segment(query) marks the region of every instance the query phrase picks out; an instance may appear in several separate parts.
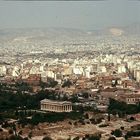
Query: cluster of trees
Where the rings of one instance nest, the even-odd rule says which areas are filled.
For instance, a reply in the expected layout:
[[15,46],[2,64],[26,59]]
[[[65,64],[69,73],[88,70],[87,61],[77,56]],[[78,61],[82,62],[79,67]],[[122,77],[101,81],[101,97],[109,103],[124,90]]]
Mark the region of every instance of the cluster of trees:
[[25,82],[18,82],[15,84],[15,88],[16,87],[18,92],[25,91],[27,91],[32,92],[32,88],[33,87],[29,86],[30,85]]
[[[34,114],[31,114],[29,110],[35,109],[40,109],[40,100],[47,99],[56,100],[56,98],[57,94],[55,92],[47,90],[45,91],[41,90],[38,94],[34,95],[18,93],[6,92],[0,92],[0,122],[3,122],[5,118],[12,118],[16,119],[21,118],[25,116],[31,116]],[[74,107],[74,111],[77,113],[70,113],[70,116],[73,120],[75,117],[75,119],[79,117],[78,113],[82,114],[86,111],[90,111],[89,110],[93,111],[93,109],[92,108],[79,106],[80,107]],[[69,99],[69,101],[76,102],[77,100],[77,96],[73,95],[71,99]],[[60,100],[68,100],[65,96]],[[62,114],[61,114],[62,116],[64,115]],[[20,113],[19,111],[20,109]],[[27,110],[29,111],[26,111]]]
[[11,92],[1,92],[0,95],[0,110],[2,110],[15,109],[19,107],[21,108],[25,106],[29,109],[35,109],[39,108],[40,100],[44,99],[45,98],[49,98],[47,97],[51,94],[50,92],[46,94],[39,94],[33,95],[25,94],[17,93],[15,94]]
[[[100,134],[88,135],[89,134],[85,135],[82,139],[83,140],[100,140],[101,139],[101,135]],[[78,137],[73,138],[73,140],[80,140],[80,137],[76,136]],[[68,138],[68,140],[69,140],[69,139]]]
[[[43,82],[40,83],[41,87],[43,88],[52,87],[52,88],[58,85],[58,82],[50,78],[49,78],[47,83]],[[69,87],[73,84],[72,83],[70,80],[65,80],[62,85],[62,88]]]
[[[25,110],[34,109],[39,109],[40,107],[40,100],[44,99],[45,98],[52,99],[54,95],[54,93],[50,91],[42,92],[38,93],[40,94],[33,95],[18,93],[14,93],[7,91],[9,92],[4,91],[6,92],[0,92],[0,123],[4,121],[4,119],[9,118],[14,118],[16,117],[14,113],[15,110],[18,113],[17,111],[19,110],[23,110],[27,109]],[[22,111],[21,113],[23,114]]]
[[[100,134],[88,135],[89,134],[85,135],[82,139],[83,140],[100,140],[101,139],[101,135]],[[46,136],[42,139],[45,140],[52,140],[52,138],[48,136]],[[72,139],[74,140],[80,140],[80,137],[78,136],[74,138]],[[116,140],[116,138],[115,137],[111,137],[107,140]],[[69,140],[70,140],[70,138],[66,139]]]
[[68,80],[64,81],[64,83],[62,85],[63,89],[65,87],[70,87],[72,84],[73,83],[69,80]]
[[[21,107],[21,108],[25,106],[26,106],[27,109],[39,109],[40,105],[40,100],[44,99],[45,98],[53,100],[54,100],[58,99],[56,97],[56,93],[53,91],[45,90],[44,92],[43,90],[38,93],[39,94],[33,95],[27,94],[23,94],[19,92],[17,93],[13,93],[8,91],[0,92],[0,110],[17,109],[15,108]],[[65,100],[68,98],[64,97]],[[63,101],[63,98],[62,99]]]
[[[33,126],[38,124],[39,123],[47,122],[50,123],[55,123],[61,121],[65,121],[63,120],[68,119],[73,120],[68,123],[71,125],[75,125],[75,126],[79,124],[81,125],[85,125],[87,122],[87,124],[91,123],[93,124],[97,124],[101,122],[103,118],[102,116],[95,116],[92,118],[90,120],[88,114],[86,114],[83,112],[78,112],[74,111],[69,113],[59,113],[51,112],[45,113],[40,113],[35,111],[31,112],[31,114],[32,117],[27,119],[28,113],[27,111],[26,113],[27,115],[21,115],[20,111],[18,114],[18,117],[17,117],[19,121],[18,120],[18,124],[20,124],[23,128],[26,125],[31,124]],[[26,112],[24,112],[22,112],[24,113]],[[7,124],[6,126],[8,126]]]
[[[2,91],[2,92],[6,90],[12,91],[16,90],[14,91],[20,92],[24,92],[22,91],[26,92],[24,91],[31,92],[33,91],[32,85],[30,85],[27,83],[23,81],[18,81],[16,82],[13,80],[14,83],[12,84],[0,83],[0,91]],[[41,86],[42,89],[50,87],[52,87],[52,88],[58,85],[58,82],[51,78],[46,82],[44,82],[40,81],[39,86]]]
[[25,106],[26,106],[27,109],[39,109],[40,107],[40,100],[45,99],[43,98],[54,100],[60,99],[61,100],[68,100],[74,102],[78,102],[78,100],[77,96],[73,95],[70,99],[65,95],[62,97],[53,91],[45,90],[45,91],[43,90],[38,93],[38,94],[35,95],[25,94],[20,93],[22,92],[14,93],[8,91],[0,92],[0,113],[2,110],[15,109],[19,107],[21,108]]
[[140,137],[140,130],[135,130],[137,131],[129,131],[126,133],[125,138],[126,140],[132,137]]
[[124,136],[121,129],[117,129],[113,131],[111,132],[113,133],[110,133],[116,137],[123,137],[121,136],[125,137],[126,140],[132,137],[139,137],[140,135],[140,130],[130,131],[128,131]]
[[109,113],[112,113],[114,115],[118,114],[120,116],[118,117],[123,117],[127,114],[134,114],[140,112],[140,104],[135,105],[133,104],[126,104],[125,102],[121,102],[117,100],[110,98],[109,103],[109,105],[108,109]]
[[5,138],[1,136],[0,140],[29,140],[28,137],[23,138],[22,135],[22,130],[18,132],[17,133],[16,125],[14,123],[8,124],[6,121],[5,124],[2,125],[3,128],[7,128],[6,127],[10,128],[8,132],[9,132],[9,135],[5,136],[7,137]]
[[[102,135],[97,134],[93,135],[87,135],[89,134],[85,135],[86,136],[81,139],[84,140],[100,140],[101,136]],[[46,136],[41,140],[53,140],[51,137],[47,136]],[[74,140],[80,140],[80,137],[78,136],[74,138],[72,139]],[[70,140],[70,138],[67,139]]]
[[21,136],[17,135],[18,136],[14,135],[9,136],[11,137],[5,138],[0,138],[0,140],[30,140],[27,138],[22,138]]
[[53,88],[58,85],[58,82],[51,78],[49,78],[47,84],[46,82],[42,82],[41,80],[40,85],[43,89],[46,88],[50,87]]
[[31,119],[27,119],[26,117],[23,117],[19,119],[19,124],[22,124],[24,126],[28,124],[37,125],[39,123],[47,122],[50,123],[55,123],[59,121],[62,121],[69,118],[70,119],[74,120],[81,119],[83,116],[84,115],[79,112],[62,113],[49,112],[51,113],[35,113],[32,117]]

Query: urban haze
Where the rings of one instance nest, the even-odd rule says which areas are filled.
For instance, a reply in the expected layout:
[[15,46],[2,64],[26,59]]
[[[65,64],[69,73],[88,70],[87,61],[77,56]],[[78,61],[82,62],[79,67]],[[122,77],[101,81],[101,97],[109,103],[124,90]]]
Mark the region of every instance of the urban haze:
[[82,1],[14,1],[0,1],[0,140],[140,140],[140,13],[140,2],[137,0],[104,0]]

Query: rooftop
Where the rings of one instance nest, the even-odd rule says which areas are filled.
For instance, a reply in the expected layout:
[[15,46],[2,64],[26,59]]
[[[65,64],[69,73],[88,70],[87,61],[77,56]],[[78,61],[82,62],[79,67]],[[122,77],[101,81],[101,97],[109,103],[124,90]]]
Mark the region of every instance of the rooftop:
[[61,104],[59,105],[67,104],[71,104],[71,102],[65,101],[58,101],[46,99],[44,99],[39,102],[44,103],[57,104]]

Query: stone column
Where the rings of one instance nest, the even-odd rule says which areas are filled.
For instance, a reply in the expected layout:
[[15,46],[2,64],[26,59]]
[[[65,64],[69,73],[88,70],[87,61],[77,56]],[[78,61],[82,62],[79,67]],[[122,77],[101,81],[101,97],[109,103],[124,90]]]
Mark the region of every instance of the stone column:
[[57,113],[57,105],[55,105],[55,110]]
[[68,108],[69,111],[71,111],[71,105],[69,105]]
[[48,110],[50,110],[50,105],[48,103]]
[[70,108],[72,111],[72,104]]
[[61,104],[59,107],[59,111],[61,112]]
[[69,105],[67,105],[67,111],[69,111]]
[[60,112],[62,112],[62,106],[60,106]]
[[49,104],[47,104],[47,111],[49,108]]
[[62,110],[64,113],[65,109],[65,106],[62,106]]
[[65,113],[67,110],[67,105],[65,105]]
[[52,111],[54,111],[54,105],[52,105]]
[[45,108],[47,111],[48,107],[48,104],[45,104]]

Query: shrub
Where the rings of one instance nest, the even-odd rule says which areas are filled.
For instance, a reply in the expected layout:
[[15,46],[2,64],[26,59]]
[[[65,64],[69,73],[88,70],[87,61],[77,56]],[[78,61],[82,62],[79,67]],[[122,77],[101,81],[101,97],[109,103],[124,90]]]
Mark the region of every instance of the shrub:
[[119,129],[117,129],[113,131],[112,132],[111,134],[117,137],[121,137],[122,135],[122,131]]
[[52,138],[48,136],[46,136],[41,140],[52,140]]

